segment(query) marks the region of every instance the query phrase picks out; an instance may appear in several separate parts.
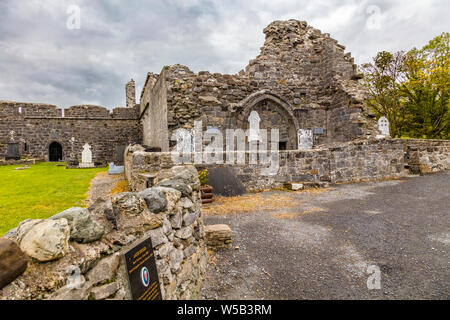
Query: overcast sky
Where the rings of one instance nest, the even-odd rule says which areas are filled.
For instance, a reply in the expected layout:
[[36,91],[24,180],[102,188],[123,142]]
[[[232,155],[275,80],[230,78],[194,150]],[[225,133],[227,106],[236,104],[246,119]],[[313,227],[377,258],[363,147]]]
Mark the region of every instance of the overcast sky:
[[[186,65],[195,72],[206,70],[213,72],[234,74],[245,67],[250,59],[258,55],[264,40],[263,30],[271,21],[293,19],[304,20],[314,27],[329,33],[350,51],[358,64],[369,61],[378,51],[385,50],[393,51],[421,47],[431,39],[445,31],[450,31],[450,5],[448,0],[374,0],[368,1],[346,0],[288,0],[284,1],[230,0],[48,0],[0,0],[0,100],[49,103],[64,107],[80,104],[96,104],[111,108],[125,105],[125,83],[131,78],[135,79],[139,94],[148,71],[159,73],[163,66],[179,63]],[[76,19],[68,11],[69,5],[77,5],[80,9],[80,29],[69,29],[66,25],[76,26]]]

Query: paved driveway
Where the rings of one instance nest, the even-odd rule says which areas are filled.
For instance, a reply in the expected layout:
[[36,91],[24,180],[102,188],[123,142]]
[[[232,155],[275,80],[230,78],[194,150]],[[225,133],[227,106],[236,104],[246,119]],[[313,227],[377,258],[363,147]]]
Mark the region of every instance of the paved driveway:
[[[272,210],[229,215],[209,215],[204,217],[206,224],[226,223],[232,228],[235,237],[234,246],[238,246],[239,250],[220,250],[215,255],[202,291],[203,297],[207,299],[450,299],[450,172],[390,181],[339,185],[320,194],[307,192],[289,193],[300,204],[290,209],[276,208]],[[369,276],[371,287],[377,287],[377,270],[380,271],[380,289],[369,290],[367,284]],[[273,193],[285,196],[286,192],[267,192],[263,196],[273,197]]]

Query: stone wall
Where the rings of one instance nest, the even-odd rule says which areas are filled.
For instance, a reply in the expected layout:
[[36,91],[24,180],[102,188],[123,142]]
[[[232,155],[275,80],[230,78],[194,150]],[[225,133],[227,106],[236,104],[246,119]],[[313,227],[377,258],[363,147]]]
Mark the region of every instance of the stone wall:
[[450,157],[449,153],[450,147],[450,140],[435,140],[413,139],[404,140],[406,147],[405,161],[408,163],[409,170],[414,173],[427,173],[441,171],[450,169]]
[[133,108],[115,108],[111,112],[104,107],[96,106],[73,106],[67,109],[63,110],[51,105],[10,102],[0,102],[0,157],[3,157],[6,153],[10,130],[15,130],[15,141],[20,142],[21,156],[24,157],[48,160],[49,154],[49,145],[53,142],[58,142],[63,147],[63,160],[67,160],[71,151],[70,138],[75,137],[75,153],[80,159],[84,143],[90,143],[94,162],[104,162],[113,160],[116,147],[133,143],[140,143],[142,138],[142,131],[139,123],[137,107]]
[[203,128],[216,127],[224,133],[227,128],[248,129],[248,116],[252,110],[261,112],[262,121],[261,128],[267,129],[278,128],[281,132],[281,141],[286,149],[295,150],[298,146],[298,129],[320,129],[321,133],[314,136],[314,145],[349,141],[377,135],[375,121],[364,105],[364,93],[358,82],[357,68],[349,53],[345,53],[345,48],[327,34],[307,25],[303,20],[274,21],[264,31],[266,38],[259,55],[254,59],[239,74],[230,75],[201,71],[196,73],[181,65],[165,66],[159,75],[149,72],[140,97],[140,104],[136,104],[134,80],[129,82],[125,86],[127,108],[116,108],[110,113],[106,108],[90,105],[74,106],[64,110],[51,105],[0,101],[0,157],[5,154],[9,131],[14,130],[23,156],[48,160],[49,146],[52,142],[61,143],[63,150],[63,160],[67,160],[70,153],[70,137],[76,137],[76,153],[80,156],[82,146],[86,143],[91,144],[94,162],[111,161],[117,148],[129,143],[140,143],[148,147],[157,148],[164,152],[170,150],[170,139],[174,130],[180,128],[192,129],[195,120],[203,120]]
[[160,148],[160,150],[165,152],[169,150],[169,143],[167,109],[167,93],[166,72],[166,68],[164,68],[159,76],[149,74],[147,78],[146,87],[147,89],[141,97],[141,123],[143,130],[143,144],[150,147]]
[[21,299],[52,299],[75,300],[94,299],[98,300],[109,299],[121,300],[131,298],[122,254],[143,240],[151,236],[163,299],[196,299],[207,262],[207,253],[203,237],[204,231],[197,171],[192,167],[176,167],[158,172],[155,187],[146,189],[139,193],[121,193],[107,200],[98,200],[90,209],[72,208],[45,220],[26,220],[5,235],[0,246],[0,261],[7,258],[12,262],[16,261],[21,263],[9,264],[9,268],[16,266],[23,272],[23,258],[29,262],[25,272],[17,278],[17,270],[2,270],[0,283],[5,284],[5,276],[12,275],[12,279],[7,279],[9,284],[0,289],[0,300]]
[[[284,119],[278,123],[265,123],[261,128],[281,127],[286,121],[295,132],[285,139],[291,144],[290,149],[296,149],[296,130],[322,128],[324,134],[315,136],[315,145],[327,143],[348,141],[375,135],[375,123],[364,106],[364,93],[358,82],[359,75],[349,53],[344,53],[345,48],[335,40],[308,25],[304,21],[290,20],[273,22],[264,31],[266,39],[259,55],[249,63],[245,70],[235,75],[225,75],[203,71],[195,73],[187,67],[178,64],[163,68],[166,76],[169,135],[177,128],[193,128],[194,120],[202,120],[204,127],[213,126],[223,130],[227,128],[247,128],[247,115],[251,110],[261,108],[261,104],[268,105],[273,112],[283,115]],[[150,73],[141,95],[145,101],[149,101],[153,90],[155,75]],[[144,139],[148,133],[144,126]]]
[[[393,178],[408,175],[408,168],[417,165],[422,169],[418,172],[430,172],[450,169],[449,157],[450,141],[428,140],[376,139],[370,139],[336,144],[330,146],[308,150],[279,151],[279,169],[275,176],[261,176],[261,169],[269,166],[260,164],[250,165],[250,152],[245,152],[245,164],[205,164],[197,165],[198,169],[216,167],[230,167],[234,173],[250,191],[281,186],[288,182],[329,182],[333,183],[358,181],[383,178]],[[152,181],[154,172],[174,165],[171,153],[149,153],[136,146],[129,149],[126,155],[126,170],[127,178],[133,190],[140,190]],[[229,151],[218,156],[225,161]],[[236,151],[233,158],[237,159]]]

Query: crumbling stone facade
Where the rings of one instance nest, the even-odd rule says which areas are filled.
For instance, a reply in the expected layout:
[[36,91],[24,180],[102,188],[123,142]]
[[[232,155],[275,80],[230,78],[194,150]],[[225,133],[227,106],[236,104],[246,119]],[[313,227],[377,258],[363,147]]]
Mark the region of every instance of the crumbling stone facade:
[[[164,130],[167,121],[169,139],[174,130],[180,128],[192,129],[194,120],[202,120],[204,128],[215,127],[223,131],[227,128],[237,128],[248,129],[248,116],[252,110],[261,111],[265,119],[261,128],[277,128],[282,129],[280,141],[286,144],[288,149],[297,149],[297,129],[318,129],[314,139],[316,145],[334,142],[344,142],[376,135],[375,125],[364,105],[364,94],[358,83],[359,76],[353,59],[338,42],[302,21],[291,20],[272,22],[264,31],[266,39],[259,55],[242,71],[235,75],[225,75],[203,71],[194,74],[187,66],[177,65],[164,67],[160,75],[149,73],[141,95],[141,119],[144,129],[144,144],[153,147],[162,147],[162,151],[168,151],[168,147],[165,143],[166,138],[154,133],[159,130],[158,122]],[[147,130],[148,122],[152,124]]]
[[266,39],[259,55],[248,63],[246,68],[235,75],[225,75],[203,71],[194,74],[187,66],[177,65],[164,67],[159,75],[149,73],[140,96],[140,104],[136,104],[135,83],[132,79],[126,86],[126,108],[116,108],[110,113],[107,109],[97,106],[74,106],[64,110],[51,105],[0,101],[0,154],[5,155],[10,131],[14,130],[21,149],[20,156],[49,160],[49,147],[52,142],[58,142],[62,148],[62,160],[67,160],[71,150],[70,138],[75,137],[75,153],[80,157],[82,146],[86,143],[91,144],[94,162],[104,162],[114,160],[114,152],[124,145],[136,143],[168,152],[173,144],[170,140],[175,129],[182,128],[191,129],[195,120],[203,120],[203,129],[211,127],[224,131],[228,128],[248,129],[248,115],[254,110],[260,113],[262,129],[278,128],[280,132],[280,149],[298,150],[298,129],[315,130],[314,145],[336,142],[344,142],[376,135],[375,123],[364,106],[364,95],[358,83],[357,68],[349,53],[344,52],[345,48],[329,36],[310,26],[304,20],[274,21],[264,31]]

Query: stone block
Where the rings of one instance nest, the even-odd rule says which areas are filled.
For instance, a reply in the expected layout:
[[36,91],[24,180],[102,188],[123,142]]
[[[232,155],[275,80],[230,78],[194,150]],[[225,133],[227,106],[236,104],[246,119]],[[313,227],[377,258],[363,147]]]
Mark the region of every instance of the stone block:
[[69,250],[68,243],[70,236],[70,227],[67,220],[64,218],[57,220],[46,220],[34,225],[24,236],[20,243],[21,250],[29,256],[41,262],[56,260],[64,256]]
[[116,253],[99,261],[96,266],[89,271],[86,276],[88,281],[93,285],[96,285],[112,279],[116,277],[116,273],[120,262],[119,255]]
[[288,189],[294,191],[296,191],[304,189],[304,185],[302,183],[298,183],[288,182],[290,183],[286,183],[285,186]]
[[16,243],[8,239],[0,238],[0,289],[7,285],[14,280],[19,276],[27,269],[28,261],[25,255]]
[[90,295],[96,300],[102,300],[112,296],[113,295],[118,291],[119,287],[118,283],[117,282],[113,282],[113,283],[106,284],[92,289]]
[[204,231],[206,243],[210,247],[215,248],[224,247],[231,248],[232,236],[232,232],[229,226],[224,224],[217,224],[215,225],[208,225],[204,227]]
[[56,220],[63,218],[67,219],[71,229],[70,234],[70,239],[77,242],[84,243],[89,243],[98,240],[103,236],[104,230],[102,226],[91,218],[91,216],[88,210],[84,208],[75,207],[66,210],[58,214],[51,217],[51,219]]

